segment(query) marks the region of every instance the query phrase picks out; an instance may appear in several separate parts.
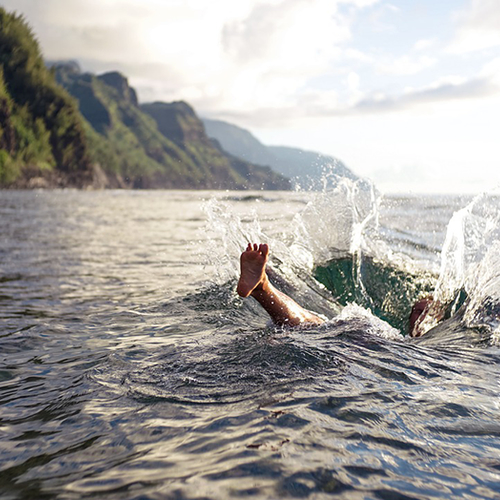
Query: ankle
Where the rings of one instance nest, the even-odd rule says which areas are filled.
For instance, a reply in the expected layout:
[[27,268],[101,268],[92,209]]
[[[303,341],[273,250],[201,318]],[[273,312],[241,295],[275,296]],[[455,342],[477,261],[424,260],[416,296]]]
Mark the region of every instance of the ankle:
[[257,286],[253,289],[250,295],[254,296],[255,293],[255,295],[259,295],[266,294],[270,292],[270,283],[268,278],[266,274],[264,274],[264,276]]

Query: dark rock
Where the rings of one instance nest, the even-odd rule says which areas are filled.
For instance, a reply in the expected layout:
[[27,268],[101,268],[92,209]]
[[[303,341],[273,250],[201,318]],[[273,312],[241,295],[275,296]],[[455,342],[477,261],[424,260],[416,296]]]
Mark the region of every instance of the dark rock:
[[120,97],[129,102],[137,106],[138,104],[137,94],[133,88],[129,86],[128,79],[119,72],[113,71],[98,76],[98,78],[106,84],[116,89]]

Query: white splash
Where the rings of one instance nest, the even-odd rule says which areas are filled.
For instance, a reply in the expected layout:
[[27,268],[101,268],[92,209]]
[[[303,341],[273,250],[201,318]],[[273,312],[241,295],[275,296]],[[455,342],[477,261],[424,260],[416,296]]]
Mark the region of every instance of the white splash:
[[339,315],[332,319],[328,324],[333,325],[339,322],[363,322],[363,330],[369,334],[392,340],[401,340],[403,337],[399,331],[381,319],[372,314],[369,310],[353,303],[344,307]]
[[[356,255],[374,248],[378,222],[378,204],[379,196],[372,184],[364,180],[353,181],[345,178],[339,178],[334,187],[321,192],[296,193],[303,199],[308,200],[304,208],[296,212],[288,222],[284,221],[281,232],[271,234],[261,229],[264,224],[262,212],[251,209],[242,217],[238,216],[230,203],[213,197],[202,206],[208,219],[204,235],[210,235],[205,260],[216,267],[218,275],[222,280],[234,277],[238,274],[238,257],[249,242],[266,243],[270,245],[273,260],[280,263],[280,270],[299,270],[310,273],[316,265],[328,262],[332,258],[351,254]],[[274,220],[285,219],[282,213],[275,213]],[[283,206],[280,202],[279,209]]]
[[[499,329],[500,279],[500,188],[489,193],[478,196],[468,205],[454,214],[449,223],[441,258],[441,270],[434,296],[434,308],[452,303],[460,290],[464,290],[469,298],[464,317],[465,324],[470,327],[479,326],[488,326],[494,330]],[[436,324],[431,311],[421,325],[426,332]]]

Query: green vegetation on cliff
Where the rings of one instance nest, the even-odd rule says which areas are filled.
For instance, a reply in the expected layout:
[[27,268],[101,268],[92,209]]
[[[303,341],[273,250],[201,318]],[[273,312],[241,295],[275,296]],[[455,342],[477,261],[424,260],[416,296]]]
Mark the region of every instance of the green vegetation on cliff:
[[63,178],[72,178],[75,184],[83,183],[90,174],[90,158],[82,120],[74,101],[55,81],[54,77],[44,64],[38,44],[27,24],[21,16],[8,13],[0,7],[0,184],[10,184],[28,171],[51,171],[56,167]]
[[60,66],[55,68],[58,80],[78,101],[80,111],[88,123],[87,134],[91,147],[93,161],[99,164],[107,173],[116,174],[126,184],[135,187],[188,187],[190,180],[186,166],[187,160],[184,153],[159,132],[154,121],[139,109],[135,95],[124,77],[117,73],[109,73],[98,77],[89,73],[83,74],[74,70],[70,70],[65,66]]

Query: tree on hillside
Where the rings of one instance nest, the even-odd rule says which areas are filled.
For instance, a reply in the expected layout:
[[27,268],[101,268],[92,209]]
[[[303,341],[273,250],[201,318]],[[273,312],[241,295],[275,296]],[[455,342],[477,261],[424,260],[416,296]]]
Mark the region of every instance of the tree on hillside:
[[36,166],[42,169],[50,169],[56,167],[63,172],[74,173],[88,171],[90,166],[88,148],[81,118],[76,104],[63,88],[56,84],[53,74],[46,68],[36,39],[31,29],[21,15],[11,14],[0,8],[0,129],[1,133],[0,146],[0,181],[8,181],[20,173],[21,165]]

